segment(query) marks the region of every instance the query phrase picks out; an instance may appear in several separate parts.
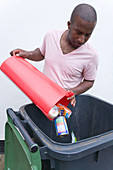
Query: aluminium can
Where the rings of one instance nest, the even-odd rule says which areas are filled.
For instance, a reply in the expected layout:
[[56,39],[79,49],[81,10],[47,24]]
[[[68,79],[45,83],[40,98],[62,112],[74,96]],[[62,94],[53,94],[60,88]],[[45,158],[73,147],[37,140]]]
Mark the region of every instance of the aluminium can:
[[67,135],[69,134],[67,123],[66,120],[64,116],[59,116],[54,120],[56,131],[57,136],[62,137],[60,136]]

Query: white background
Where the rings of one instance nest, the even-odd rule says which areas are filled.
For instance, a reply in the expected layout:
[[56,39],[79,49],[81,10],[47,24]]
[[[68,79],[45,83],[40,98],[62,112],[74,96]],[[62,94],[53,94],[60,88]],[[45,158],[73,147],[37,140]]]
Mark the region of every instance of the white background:
[[[9,53],[12,49],[18,48],[22,48],[26,50],[32,50],[40,46],[43,40],[43,38],[46,32],[53,29],[67,29],[67,22],[70,18],[71,13],[75,6],[80,3],[88,3],[93,6],[96,10],[98,15],[98,20],[97,25],[90,40],[89,41],[93,47],[98,52],[100,61],[96,80],[94,85],[92,89],[86,93],[97,97],[110,103],[113,103],[113,1],[111,0],[106,1],[106,0],[55,0],[22,0],[0,0],[0,66],[2,62],[10,56]],[[0,139],[4,139],[4,129],[5,123],[7,119],[6,114],[6,108],[12,108],[15,110],[17,110],[23,105],[31,102],[25,94],[15,85],[0,71]],[[40,62],[42,63],[30,62],[35,66],[42,72],[44,62]]]

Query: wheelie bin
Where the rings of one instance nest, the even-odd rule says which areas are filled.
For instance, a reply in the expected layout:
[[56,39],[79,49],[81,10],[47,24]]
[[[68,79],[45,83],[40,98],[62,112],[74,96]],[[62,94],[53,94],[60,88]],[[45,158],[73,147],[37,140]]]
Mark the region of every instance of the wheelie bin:
[[[18,111],[14,111],[10,107],[7,111],[8,117],[8,122],[6,123],[5,156],[5,170],[18,170],[41,169],[41,165],[43,170],[108,170],[112,170],[113,168],[113,105],[92,96],[85,95],[81,95],[76,97],[76,105],[77,106],[73,107],[67,104],[70,102],[66,99],[74,94],[69,93],[50,80],[41,73],[35,68],[23,59],[15,56],[8,59],[1,65],[1,69],[22,91],[30,98],[33,103],[21,106]],[[61,138],[57,136],[55,131],[54,120],[49,120],[48,114],[51,108],[58,102],[62,104],[67,105],[72,110],[72,114],[67,121],[69,131],[69,135],[65,136]],[[77,142],[73,143],[72,142],[71,132],[73,132],[77,138]]]
[[6,124],[5,125],[5,170],[41,170],[42,165],[41,164],[41,159],[39,150],[38,145],[34,143],[29,135],[23,126],[22,123],[24,123],[21,118],[21,123],[19,119],[12,110],[9,109],[8,114],[8,120]]
[[[13,112],[19,119],[22,123],[24,127],[33,140],[39,147],[41,157],[42,167],[45,170],[71,170],[69,169],[76,170],[112,170],[113,168],[113,109],[113,105],[92,96],[86,95],[81,95],[76,98],[77,102],[75,107],[69,106],[72,110],[72,114],[68,120],[67,118],[67,122],[69,130],[69,135],[60,138],[56,135],[55,131],[54,122],[47,119],[40,109],[33,104],[33,103],[25,105],[20,107],[19,111],[17,113],[10,109],[7,110],[7,113]],[[72,130],[75,134],[78,142],[72,143],[71,134]]]

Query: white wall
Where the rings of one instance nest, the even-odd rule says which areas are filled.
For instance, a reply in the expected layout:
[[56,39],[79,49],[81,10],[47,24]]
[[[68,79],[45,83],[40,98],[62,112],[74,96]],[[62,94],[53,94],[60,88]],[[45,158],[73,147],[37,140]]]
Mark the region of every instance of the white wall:
[[[87,94],[91,94],[102,99],[111,103],[113,103],[113,68],[112,70],[113,64],[113,13],[113,4],[112,0],[85,0],[55,0],[57,1],[49,0],[48,1],[42,0],[0,0],[0,66],[2,62],[10,56],[9,53],[11,50],[19,47],[27,50],[31,50],[36,48],[40,46],[42,42],[44,36],[47,31],[51,29],[67,29],[67,22],[70,18],[70,14],[75,6],[80,3],[88,3],[94,6],[97,11],[98,17],[98,22],[93,34],[89,41],[97,51],[100,58],[100,62],[98,70],[97,78],[94,85],[92,89],[87,92]],[[12,108],[15,110],[17,110],[23,105],[31,102],[25,94],[18,89],[16,85],[15,85],[0,71],[0,139],[4,139],[4,126],[7,119],[6,116],[6,108]],[[42,71],[43,66],[43,62],[40,63],[30,62],[35,66]]]

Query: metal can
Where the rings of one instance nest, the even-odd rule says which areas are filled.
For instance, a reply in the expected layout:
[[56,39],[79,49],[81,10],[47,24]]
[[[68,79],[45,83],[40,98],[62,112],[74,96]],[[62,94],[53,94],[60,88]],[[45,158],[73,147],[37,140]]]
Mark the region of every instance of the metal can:
[[64,107],[64,112],[63,116],[65,116],[65,118],[69,118],[70,117],[72,113],[70,109],[66,107]]
[[62,137],[60,136],[67,135],[69,134],[67,123],[66,120],[64,116],[59,116],[54,120],[56,131],[57,136]]
[[72,113],[72,111],[67,107],[59,103],[57,105],[59,113],[59,115],[61,115],[65,117],[65,118],[69,118]]
[[58,111],[58,107],[56,105],[49,111],[48,116],[49,118],[53,119],[57,117],[59,113]]

